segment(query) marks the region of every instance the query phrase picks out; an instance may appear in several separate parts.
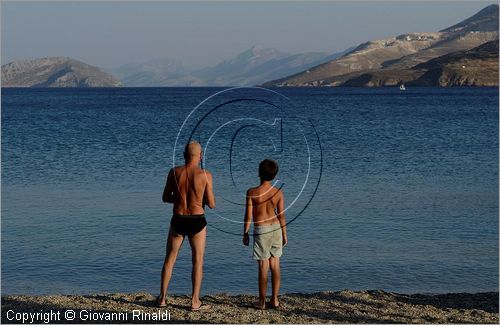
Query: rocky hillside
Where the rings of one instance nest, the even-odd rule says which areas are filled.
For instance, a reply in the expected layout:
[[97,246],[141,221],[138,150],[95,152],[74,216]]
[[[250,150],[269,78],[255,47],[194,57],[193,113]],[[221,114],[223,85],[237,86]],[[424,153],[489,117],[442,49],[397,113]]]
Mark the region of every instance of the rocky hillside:
[[1,67],[1,77],[2,87],[113,87],[120,86],[120,81],[96,67],[84,63],[67,57],[53,57],[30,60],[20,60],[12,62]]
[[[372,86],[391,85],[414,80],[416,74],[412,68],[428,61],[451,53],[470,50],[483,44],[498,39],[498,5],[492,5],[485,8],[473,16],[455,25],[438,32],[421,32],[409,33],[386,39],[371,41],[360,45],[353,50],[338,58],[288,77],[264,83],[264,86],[342,86],[349,85]],[[481,79],[470,76],[475,80],[474,85],[481,85]],[[461,73],[473,72],[471,70],[465,70]],[[491,66],[491,63],[484,66]]]
[[426,71],[418,78],[408,84],[423,86],[498,86],[499,75],[498,71],[499,67],[499,45],[498,40],[494,41],[488,42],[480,46],[470,50],[455,52],[448,54],[418,65],[412,69],[416,71]]
[[439,86],[443,87],[460,86],[498,86],[499,52],[498,40],[495,41],[487,42],[473,49],[453,52],[417,65],[409,69],[383,69],[376,71],[353,76],[347,76],[341,86],[363,86],[368,87],[395,86],[401,83],[412,86]]
[[456,32],[461,33],[473,31],[498,31],[499,27],[498,18],[498,5],[494,4],[486,7],[474,15],[467,19],[466,19],[459,23],[443,30],[440,32]]

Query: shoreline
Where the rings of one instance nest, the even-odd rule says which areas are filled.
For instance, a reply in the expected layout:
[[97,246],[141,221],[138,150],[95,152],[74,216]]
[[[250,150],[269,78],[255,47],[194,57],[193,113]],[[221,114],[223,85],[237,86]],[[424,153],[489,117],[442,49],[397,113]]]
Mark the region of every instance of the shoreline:
[[[402,294],[377,290],[367,290],[361,291],[344,290],[312,293],[288,293],[280,296],[281,305],[280,309],[257,310],[252,306],[257,300],[257,295],[231,295],[223,294],[205,295],[202,300],[212,307],[207,311],[190,312],[190,297],[186,295],[168,296],[167,307],[159,308],[155,307],[155,296],[147,292],[80,295],[49,295],[45,296],[13,295],[2,296],[2,323],[22,323],[21,317],[40,317],[35,323],[44,323],[44,317],[49,317],[51,323],[209,323],[395,323],[499,323],[499,292],[430,294]],[[69,310],[73,310],[75,318],[71,320],[65,318],[65,313]],[[29,318],[25,323],[31,322]]]

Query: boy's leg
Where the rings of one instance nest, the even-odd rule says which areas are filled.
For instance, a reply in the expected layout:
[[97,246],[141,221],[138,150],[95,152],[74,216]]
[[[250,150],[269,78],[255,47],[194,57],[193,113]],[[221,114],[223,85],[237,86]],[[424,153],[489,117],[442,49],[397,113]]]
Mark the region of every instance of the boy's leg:
[[167,250],[162,270],[160,295],[158,301],[159,304],[164,304],[167,292],[168,285],[172,275],[172,271],[179,251],[184,239],[184,237],[175,233],[172,229],[170,229],[167,240]]
[[272,297],[270,301],[271,305],[276,307],[279,305],[278,296],[280,285],[280,261],[279,257],[270,256],[272,257],[269,259],[269,263],[271,271],[272,279]]
[[191,308],[199,308],[201,305],[200,295],[203,273],[204,251],[205,253],[206,234],[207,230],[206,227],[201,231],[194,235],[189,237],[189,241],[191,246],[192,252],[192,297]]
[[269,259],[264,259],[266,260],[258,260],[259,270],[259,274],[258,278],[259,282],[259,304],[260,308],[264,309],[265,308],[265,304],[267,288],[267,276],[269,269]]

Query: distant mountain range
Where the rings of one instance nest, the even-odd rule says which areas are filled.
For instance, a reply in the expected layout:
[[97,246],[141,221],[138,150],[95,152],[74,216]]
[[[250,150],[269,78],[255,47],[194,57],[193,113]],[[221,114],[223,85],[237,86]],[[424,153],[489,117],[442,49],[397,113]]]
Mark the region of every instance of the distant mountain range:
[[[392,86],[404,83],[419,85],[458,86],[485,86],[498,85],[498,5],[490,5],[471,17],[457,24],[438,32],[422,32],[408,33],[391,38],[372,41],[364,43],[342,56],[330,61],[289,76],[264,83],[263,86]],[[497,48],[495,53],[495,43]]]
[[498,86],[498,5],[490,5],[464,21],[438,32],[413,32],[386,39],[370,41],[338,53],[309,52],[297,54],[286,53],[275,49],[255,46],[233,57],[213,66],[200,69],[192,69],[182,62],[164,58],[123,65],[115,68],[101,69],[70,58],[58,57],[16,61],[2,66],[2,87],[104,87],[127,86],[145,87],[152,86],[243,86],[262,85],[267,87],[300,86],[392,86],[400,84],[443,86]]
[[105,70],[120,78],[125,86],[249,86],[302,71],[311,67],[331,60],[344,54],[346,51],[332,54],[316,52],[312,52],[297,54],[290,54],[270,48],[265,48],[261,46],[254,46],[232,58],[210,67],[199,69],[191,69],[179,61],[168,59],[158,59],[136,64],[128,64],[115,68]]
[[157,59],[139,63],[132,63],[109,69],[100,69],[70,58],[55,57],[30,60],[19,60],[2,66],[2,87],[111,87],[120,85],[134,87],[185,86],[251,86],[268,80],[285,76],[331,60],[342,55],[351,49],[338,53],[331,54],[316,52],[311,52],[299,54],[291,54],[279,51],[275,49],[255,46],[232,58],[224,61],[214,66],[195,70],[180,61],[169,59]]
[[183,62],[169,59],[155,59],[140,63],[133,63],[124,65],[111,69],[104,69],[109,73],[119,78],[125,86],[134,87],[148,87],[171,86],[203,86],[203,82],[191,74],[190,70]]
[[1,77],[2,87],[113,87],[121,85],[120,81],[112,76],[103,72],[98,68],[70,58],[64,57],[54,57],[50,58],[43,58],[31,60],[20,60],[12,62],[1,67]]

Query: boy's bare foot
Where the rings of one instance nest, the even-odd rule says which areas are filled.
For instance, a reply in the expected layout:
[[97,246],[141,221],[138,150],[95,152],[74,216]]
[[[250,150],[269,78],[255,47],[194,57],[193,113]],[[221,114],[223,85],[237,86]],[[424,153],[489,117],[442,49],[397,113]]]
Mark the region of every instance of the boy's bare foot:
[[257,304],[257,302],[253,304],[254,308],[261,310],[265,310],[266,308],[266,304],[264,303],[265,304],[261,304],[259,301]]
[[278,309],[280,306],[279,302],[278,304],[269,303],[268,306],[270,309]]
[[194,311],[207,310],[211,308],[211,306],[209,305],[204,304],[200,299],[198,302],[194,303],[192,303],[191,307],[191,311]]

